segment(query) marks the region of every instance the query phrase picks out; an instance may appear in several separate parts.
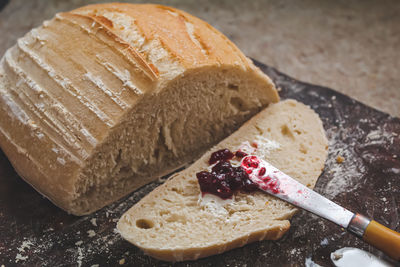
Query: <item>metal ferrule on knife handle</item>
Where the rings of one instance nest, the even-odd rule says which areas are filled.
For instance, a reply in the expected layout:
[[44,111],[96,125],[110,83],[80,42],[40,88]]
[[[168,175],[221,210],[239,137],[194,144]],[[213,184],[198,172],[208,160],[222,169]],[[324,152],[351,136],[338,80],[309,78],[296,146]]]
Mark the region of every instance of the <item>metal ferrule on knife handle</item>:
[[374,246],[396,260],[400,260],[400,233],[399,233],[384,226],[373,220],[371,220],[364,216],[360,214],[355,214],[348,225],[347,230],[352,233],[361,238],[368,243]]
[[370,219],[358,213],[356,213],[352,218],[347,228],[348,231],[356,235],[357,237],[362,238],[364,234],[367,227],[371,221]]

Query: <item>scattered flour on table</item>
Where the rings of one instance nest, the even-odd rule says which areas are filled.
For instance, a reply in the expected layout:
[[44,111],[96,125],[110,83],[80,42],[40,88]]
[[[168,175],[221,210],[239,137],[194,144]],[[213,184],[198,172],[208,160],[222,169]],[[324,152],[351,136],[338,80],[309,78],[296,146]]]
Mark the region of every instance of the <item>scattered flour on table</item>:
[[82,266],[82,261],[84,258],[82,248],[79,247],[78,249],[78,253],[77,262],[79,267]]
[[[15,248],[19,245],[18,249],[14,249],[16,254],[15,261],[19,265],[24,265],[31,266],[35,264],[27,265],[31,262],[36,262],[40,259],[44,259],[48,258],[49,262],[43,261],[42,267],[50,266],[50,259],[54,260],[56,256],[51,251],[59,244],[71,244],[70,247],[63,245],[64,250],[63,254],[59,260],[65,260],[66,265],[81,266],[89,266],[86,261],[91,261],[95,255],[111,255],[114,246],[123,239],[115,228],[115,224],[120,216],[144,195],[143,189],[149,191],[160,184],[155,183],[144,186],[142,190],[137,191],[133,193],[121,203],[120,201],[110,205],[108,209],[95,213],[94,216],[88,216],[82,217],[74,223],[60,228],[62,229],[47,228],[40,236],[28,235],[21,240],[15,239]],[[96,233],[94,228],[88,231],[83,227],[99,225],[104,223],[105,228]],[[121,251],[120,259],[129,253]],[[93,267],[99,266],[99,264],[92,264]],[[116,263],[118,266],[118,259]]]
[[96,234],[94,230],[89,230],[87,231],[88,237],[94,237]]
[[[369,166],[373,166],[377,159],[374,151],[378,148],[387,148],[394,144],[396,134],[385,123],[381,125],[377,122],[368,118],[362,118],[355,127],[342,127],[341,123],[334,127],[327,129],[326,133],[329,140],[329,153],[326,165],[330,167],[325,169],[326,175],[330,178],[325,184],[321,184],[319,190],[328,198],[332,199],[344,192],[351,192],[357,189],[360,185],[360,181],[363,181],[364,177],[368,171]],[[385,168],[385,172],[397,174],[400,173],[400,169],[392,168]],[[342,157],[345,159],[342,163],[335,162],[338,156]],[[338,117],[344,117],[345,114],[338,113]],[[374,128],[373,130],[364,130],[367,129]],[[340,118],[338,122],[343,121]]]
[[29,256],[23,256],[19,253],[17,253],[15,262],[17,263],[21,261],[25,261],[28,257]]
[[[343,192],[349,191],[358,187],[358,184],[354,182],[360,179],[357,178],[361,176],[365,170],[363,166],[361,158],[354,157],[354,152],[350,150],[351,148],[338,147],[330,146],[330,150],[332,149],[334,155],[330,155],[327,160],[326,165],[331,167],[327,170],[328,174],[331,178],[324,187],[324,195],[329,198],[333,198],[339,194]],[[341,155],[342,157],[346,158],[346,161],[342,163],[337,163],[336,159],[337,155]]]
[[323,238],[325,239],[321,240],[320,245],[322,246],[326,246],[330,243],[329,242],[327,238]]
[[28,259],[28,257],[26,254],[25,256],[22,254],[26,253],[25,249],[27,249],[29,250],[33,244],[30,240],[24,240],[21,245],[21,246],[16,249],[20,252],[16,254],[15,262],[17,263],[21,261],[24,261]]
[[25,242],[24,240],[19,248],[17,248],[19,252],[25,252],[25,249],[30,249],[30,247],[34,244],[29,240],[25,240]]

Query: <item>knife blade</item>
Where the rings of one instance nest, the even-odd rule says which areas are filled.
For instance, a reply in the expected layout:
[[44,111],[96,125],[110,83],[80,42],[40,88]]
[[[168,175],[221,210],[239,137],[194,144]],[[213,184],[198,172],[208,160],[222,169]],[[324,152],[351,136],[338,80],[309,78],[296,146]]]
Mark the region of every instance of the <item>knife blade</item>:
[[254,155],[250,155],[243,158],[241,162],[241,166],[246,172],[252,182],[259,186],[257,187],[265,192],[301,208],[333,222],[378,248],[396,260],[400,260],[400,234],[360,214],[352,212],[333,202],[307,187],[264,160]]

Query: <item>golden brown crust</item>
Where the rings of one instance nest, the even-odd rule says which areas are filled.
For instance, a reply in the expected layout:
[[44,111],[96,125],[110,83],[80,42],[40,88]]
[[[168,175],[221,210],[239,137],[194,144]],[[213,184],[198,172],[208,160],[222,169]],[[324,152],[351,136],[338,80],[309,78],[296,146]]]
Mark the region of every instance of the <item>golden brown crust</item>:
[[[183,11],[170,7],[160,5],[146,4],[135,4],[137,5],[118,3],[110,4],[98,4],[86,6],[69,12],[75,14],[83,14],[97,21],[117,35],[118,30],[109,26],[113,25],[108,19],[104,20],[104,14],[103,16],[95,15],[104,12],[114,12],[126,14],[134,19],[134,24],[147,40],[159,39],[163,46],[188,69],[195,68],[205,65],[240,65],[247,69],[249,65],[244,55],[230,40],[207,23]],[[185,23],[190,23],[194,28],[193,39]]]
[[[220,254],[233,249],[241,247],[254,242],[265,240],[277,240],[281,238],[290,228],[290,222],[287,220],[279,221],[280,225],[266,230],[259,231],[255,231],[249,234],[249,236],[242,236],[242,237],[224,244],[223,249],[221,249],[221,246],[212,246],[201,248],[193,248],[177,250],[159,250],[143,249],[144,253],[152,257],[156,258],[160,260],[171,262],[184,261],[191,261],[210,256],[215,255],[217,250],[219,255]],[[177,255],[180,255],[178,260]]]
[[[42,158],[36,158],[22,147],[29,147],[38,151],[40,153],[49,153],[47,148],[42,145],[49,145],[50,142],[44,143],[32,142],[31,138],[20,139],[18,145],[14,142],[17,136],[24,132],[29,133],[29,128],[22,125],[16,125],[14,121],[5,116],[0,116],[0,125],[7,124],[10,129],[16,129],[8,132],[13,136],[6,135],[5,131],[0,130],[0,146],[6,155],[19,176],[34,187],[38,191],[47,197],[58,206],[68,211],[70,202],[72,198],[73,186],[71,178],[79,167],[76,163],[70,161],[67,165],[59,166],[53,166],[59,162],[47,162],[50,165],[48,169],[44,170],[40,167]],[[0,112],[7,113],[8,111],[4,102],[0,100]]]
[[117,43],[126,51],[130,54],[135,61],[141,68],[149,77],[153,81],[157,80],[159,77],[157,68],[154,67],[154,65],[146,61],[141,53],[131,46],[124,40],[119,37],[113,32],[112,28],[113,22],[102,16],[92,15],[93,16],[77,14],[68,12],[69,13],[61,13],[57,14],[58,18],[62,19],[66,19],[75,17],[88,19],[99,24],[102,28],[98,29],[103,31],[109,36],[111,41]]

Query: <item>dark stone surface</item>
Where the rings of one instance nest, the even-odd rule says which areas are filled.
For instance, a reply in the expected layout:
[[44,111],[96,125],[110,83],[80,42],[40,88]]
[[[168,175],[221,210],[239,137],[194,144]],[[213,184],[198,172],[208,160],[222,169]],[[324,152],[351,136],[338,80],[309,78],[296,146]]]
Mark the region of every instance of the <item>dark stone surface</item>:
[[[319,179],[315,190],[354,212],[360,212],[395,230],[400,231],[399,207],[400,203],[400,120],[366,106],[350,98],[330,89],[303,83],[290,78],[272,68],[259,64],[262,69],[270,76],[281,90],[280,94],[282,98],[294,98],[312,107],[321,117],[328,136],[330,148],[325,170]],[[11,266],[23,265],[30,266],[90,266],[95,263],[104,266],[119,265],[121,259],[125,259],[125,265],[134,266],[147,266],[151,265],[166,266],[171,264],[158,261],[143,254],[140,250],[121,239],[119,235],[113,232],[118,218],[131,206],[162,182],[155,182],[141,188],[122,200],[99,211],[91,216],[77,217],[66,214],[51,203],[18,177],[4,154],[0,153],[0,265]],[[310,258],[315,262],[324,266],[330,266],[330,253],[337,249],[347,246],[362,248],[388,260],[382,253],[364,243],[333,224],[301,210],[291,221],[292,225],[290,230],[281,240],[257,242],[222,254],[192,262],[177,263],[176,266],[273,266],[304,266],[306,258]],[[346,159],[340,164],[335,161],[339,154]]]

